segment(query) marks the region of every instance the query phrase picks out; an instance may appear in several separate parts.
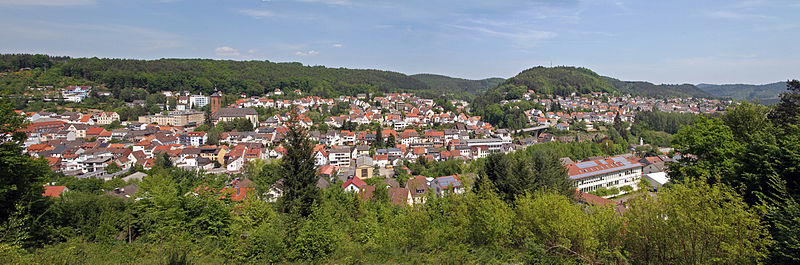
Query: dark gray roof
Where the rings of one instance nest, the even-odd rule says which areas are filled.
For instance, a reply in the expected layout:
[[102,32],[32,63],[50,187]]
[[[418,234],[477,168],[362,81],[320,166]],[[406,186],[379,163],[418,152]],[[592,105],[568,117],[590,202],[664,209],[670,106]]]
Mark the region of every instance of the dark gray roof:
[[216,119],[222,117],[239,117],[243,118],[247,116],[248,115],[255,115],[257,116],[258,114],[256,110],[252,108],[220,108],[214,115],[215,120]]

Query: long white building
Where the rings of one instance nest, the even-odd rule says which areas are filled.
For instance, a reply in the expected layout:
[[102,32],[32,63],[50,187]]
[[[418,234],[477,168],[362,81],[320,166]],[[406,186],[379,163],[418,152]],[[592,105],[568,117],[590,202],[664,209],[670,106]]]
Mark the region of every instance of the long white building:
[[[620,156],[601,159],[579,162],[567,165],[569,178],[578,189],[583,192],[587,192],[594,191],[600,188],[611,188],[613,187],[620,188],[624,186],[631,186],[635,191],[642,176],[643,165],[636,161]],[[622,194],[625,192],[620,190]]]

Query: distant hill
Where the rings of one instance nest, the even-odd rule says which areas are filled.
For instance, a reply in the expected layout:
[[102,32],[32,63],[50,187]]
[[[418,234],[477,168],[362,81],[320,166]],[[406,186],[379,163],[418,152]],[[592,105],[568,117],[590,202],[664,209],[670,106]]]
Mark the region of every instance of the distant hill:
[[528,69],[505,81],[500,85],[510,85],[520,87],[525,87],[541,94],[554,94],[566,96],[574,92],[581,93],[585,93],[599,91],[610,92],[615,89],[606,82],[596,73],[586,68],[561,66],[559,67],[543,67],[539,66]]
[[657,98],[674,97],[691,97],[712,98],[715,96],[691,84],[686,84],[674,85],[666,84],[656,85],[648,82],[638,81],[623,81],[609,77],[602,77],[618,91],[622,93],[629,93],[633,95],[639,95]]
[[740,84],[726,84],[722,85],[708,84],[698,84],[697,87],[717,97],[724,98],[731,98],[737,100],[752,100],[757,99],[764,104],[769,104],[777,102],[780,93],[786,92],[786,82],[778,82],[774,83],[760,85]]
[[471,80],[459,78],[455,78],[441,75],[429,74],[418,74],[410,76],[413,78],[423,82],[429,86],[432,91],[440,91],[443,93],[452,93],[455,91],[459,91],[467,94],[470,96],[474,96],[496,86],[505,80],[502,78],[490,78],[479,80]]
[[[414,77],[395,72],[369,69],[330,68],[322,66],[305,66],[300,63],[278,63],[266,61],[242,61],[199,59],[169,59],[147,60],[93,58],[76,58],[23,54],[0,54],[0,72],[15,71],[21,68],[33,68],[31,74],[15,80],[9,80],[20,75],[10,75],[0,80],[0,84],[6,84],[2,92],[8,94],[23,92],[25,87],[35,85],[64,85],[64,81],[105,86],[117,99],[130,88],[140,88],[151,94],[166,90],[210,94],[216,89],[226,94],[235,95],[242,93],[252,96],[260,95],[276,89],[289,90],[298,89],[306,94],[328,97],[366,93],[412,92],[424,97],[437,97],[443,94],[450,94],[459,98],[468,99],[500,82],[496,79],[470,80],[431,75],[418,75]],[[37,69],[47,69],[46,75]],[[125,100],[144,99],[125,97]]]

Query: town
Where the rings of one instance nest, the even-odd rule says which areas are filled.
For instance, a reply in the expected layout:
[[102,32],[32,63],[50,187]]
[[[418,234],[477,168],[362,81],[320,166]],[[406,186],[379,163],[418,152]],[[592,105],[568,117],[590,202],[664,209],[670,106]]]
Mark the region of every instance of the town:
[[[415,163],[419,158],[428,161],[443,161],[455,159],[466,161],[484,158],[493,153],[509,153],[537,144],[560,140],[547,131],[564,131],[574,130],[597,131],[593,124],[612,124],[616,118],[632,123],[637,111],[654,110],[700,114],[713,114],[730,102],[700,98],[680,98],[658,99],[626,95],[615,96],[597,92],[589,95],[569,97],[539,98],[530,90],[522,99],[544,106],[524,111],[532,130],[521,132],[497,128],[481,120],[480,116],[470,116],[468,102],[453,100],[453,109],[447,110],[430,99],[422,98],[410,93],[395,93],[371,97],[365,94],[328,98],[309,96],[293,99],[281,99],[282,92],[278,89],[260,97],[247,97],[243,94],[233,103],[223,107],[221,91],[208,96],[164,91],[164,97],[175,101],[173,109],[166,102],[158,105],[164,112],[140,117],[136,120],[122,122],[116,112],[18,112],[28,119],[26,150],[31,155],[47,159],[52,170],[80,178],[98,178],[109,180],[120,177],[130,180],[131,173],[151,169],[161,155],[177,168],[239,177],[248,161],[280,159],[286,152],[282,145],[293,112],[299,124],[309,130],[309,137],[315,143],[314,154],[320,178],[317,186],[340,185],[346,190],[356,192],[375,188],[363,181],[375,178],[386,180],[392,200],[400,204],[422,203],[429,190],[439,196],[450,187],[463,193],[462,176],[457,175],[429,177],[419,176],[409,179],[396,179],[395,174],[402,172],[411,173],[403,163]],[[600,189],[615,189],[615,193],[602,196],[607,197],[635,190],[640,179],[645,177],[654,188],[666,183],[665,163],[673,160],[665,149],[662,155],[650,157],[637,157],[633,152],[610,158],[594,157],[584,161],[573,161],[569,158],[562,158],[562,164],[568,168],[569,177],[581,192],[591,192]],[[83,100],[92,87],[71,86],[63,90],[65,100]],[[268,196],[281,196],[280,187],[276,185]],[[222,127],[222,132],[209,132],[208,127]],[[138,173],[133,178],[141,179],[144,174]],[[262,116],[258,110],[270,110]],[[506,104],[521,100],[501,102]]]

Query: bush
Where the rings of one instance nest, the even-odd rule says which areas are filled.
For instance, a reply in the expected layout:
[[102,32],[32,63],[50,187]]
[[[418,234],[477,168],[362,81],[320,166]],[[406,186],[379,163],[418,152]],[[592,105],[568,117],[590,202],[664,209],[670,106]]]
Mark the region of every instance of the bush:
[[628,193],[626,192],[631,192],[633,189],[633,187],[629,185],[626,185],[620,188],[623,192]]

